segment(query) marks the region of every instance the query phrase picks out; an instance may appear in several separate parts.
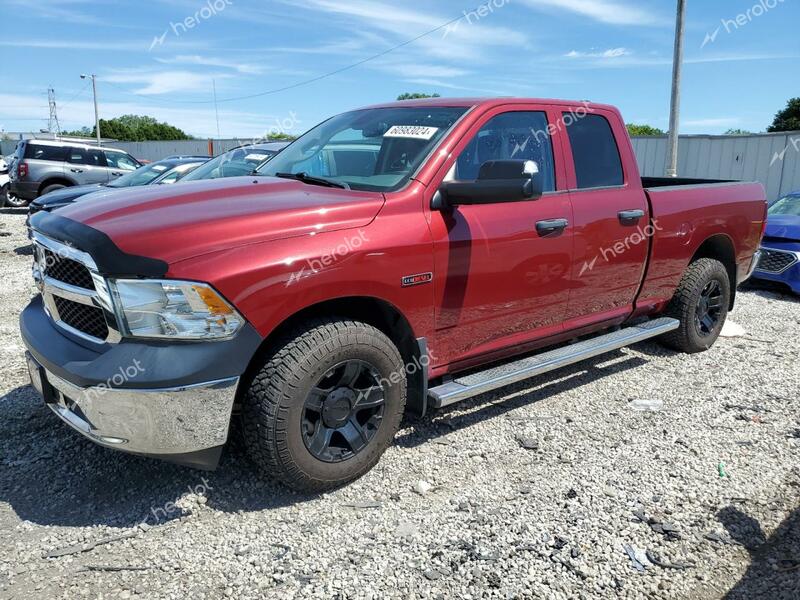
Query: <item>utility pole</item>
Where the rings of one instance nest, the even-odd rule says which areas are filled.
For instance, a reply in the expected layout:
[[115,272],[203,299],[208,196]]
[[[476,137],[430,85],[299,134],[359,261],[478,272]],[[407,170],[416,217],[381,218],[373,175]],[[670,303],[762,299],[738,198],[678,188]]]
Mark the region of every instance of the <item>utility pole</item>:
[[92,81],[94,104],[96,131],[97,144],[99,148],[101,144],[101,136],[100,127],[98,106],[96,84],[96,75],[92,74],[91,75],[81,74],[81,79],[85,79],[88,77],[90,77]]
[[675,37],[672,84],[668,150],[668,156],[665,174],[669,177],[677,177],[680,117],[681,82],[683,58],[684,24],[686,0],[678,0]]
[[48,101],[50,114],[48,124],[48,130],[51,134],[55,131],[57,137],[60,136],[60,125],[58,120],[55,96],[54,90],[51,85],[48,89]]
[[219,117],[217,99],[216,88],[215,83],[215,79],[212,79],[213,94],[214,100],[215,112],[216,118],[217,138],[221,140],[219,121]]

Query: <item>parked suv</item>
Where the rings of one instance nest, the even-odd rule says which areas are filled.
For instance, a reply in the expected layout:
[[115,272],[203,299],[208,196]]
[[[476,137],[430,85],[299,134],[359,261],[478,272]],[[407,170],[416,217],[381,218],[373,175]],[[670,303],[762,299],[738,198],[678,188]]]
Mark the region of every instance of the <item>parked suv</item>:
[[107,183],[143,165],[124,151],[62,141],[24,140],[18,143],[15,154],[15,164],[9,175],[11,192],[26,204],[44,194],[65,187],[98,183]]

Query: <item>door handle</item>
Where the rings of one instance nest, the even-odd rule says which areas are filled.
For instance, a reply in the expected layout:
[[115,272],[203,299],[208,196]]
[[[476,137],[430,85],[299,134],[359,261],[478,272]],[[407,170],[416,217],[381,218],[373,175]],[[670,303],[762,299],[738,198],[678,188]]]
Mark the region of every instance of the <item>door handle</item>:
[[568,219],[554,219],[538,221],[536,224],[536,230],[540,237],[546,237],[556,233],[560,233],[569,226]]
[[111,175],[114,176],[120,176],[124,173],[120,172],[111,172]]
[[637,224],[641,218],[645,217],[645,211],[640,209],[636,209],[632,210],[624,210],[619,212],[618,217],[621,224],[625,226],[632,226]]
[[85,171],[83,169],[71,168],[71,172],[76,173],[81,173]]

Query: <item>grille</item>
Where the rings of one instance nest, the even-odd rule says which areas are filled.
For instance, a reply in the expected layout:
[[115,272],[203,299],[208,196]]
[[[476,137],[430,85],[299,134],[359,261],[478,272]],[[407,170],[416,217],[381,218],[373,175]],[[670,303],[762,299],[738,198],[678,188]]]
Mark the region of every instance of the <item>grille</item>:
[[762,254],[757,267],[758,271],[770,273],[781,273],[797,261],[795,254],[782,251],[762,249]]
[[45,248],[43,250],[45,258],[45,274],[49,277],[71,285],[90,290],[95,290],[94,283],[88,268],[76,261],[68,258],[63,257]]
[[109,332],[108,327],[102,309],[75,302],[55,295],[53,298],[61,321],[69,326],[90,336],[103,340],[107,339]]

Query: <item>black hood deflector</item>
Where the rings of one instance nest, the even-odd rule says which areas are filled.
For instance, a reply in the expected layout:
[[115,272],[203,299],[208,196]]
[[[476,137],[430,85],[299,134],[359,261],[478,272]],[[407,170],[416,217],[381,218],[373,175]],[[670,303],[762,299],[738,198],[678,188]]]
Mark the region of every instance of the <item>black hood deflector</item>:
[[153,258],[125,253],[104,233],[85,224],[59,215],[55,213],[39,212],[30,217],[30,225],[35,231],[47,237],[67,244],[90,254],[102,275],[160,278],[165,276],[168,270],[168,264],[164,261]]

